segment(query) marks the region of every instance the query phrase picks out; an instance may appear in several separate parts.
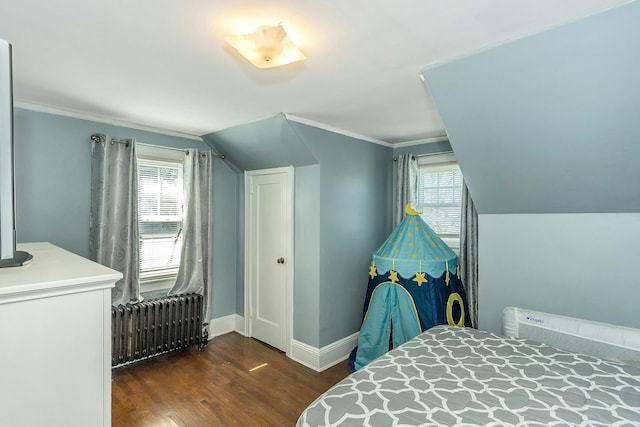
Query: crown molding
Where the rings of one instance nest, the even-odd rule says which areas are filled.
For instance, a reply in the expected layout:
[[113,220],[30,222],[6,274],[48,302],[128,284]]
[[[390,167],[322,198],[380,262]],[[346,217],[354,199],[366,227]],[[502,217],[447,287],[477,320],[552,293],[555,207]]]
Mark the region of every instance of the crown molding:
[[295,122],[307,125],[349,137],[369,142],[387,147],[393,147],[396,145],[387,142],[353,132],[342,129],[312,120],[289,114],[285,113],[284,114],[288,121],[289,120]]
[[433,143],[446,141],[450,141],[446,135],[441,136],[426,138],[418,140],[402,142],[400,143],[396,143],[391,146],[394,148],[399,148],[412,146]]
[[[16,101],[14,104],[15,107],[32,111],[85,120],[117,126],[135,129],[160,134],[194,140],[202,141],[201,136],[175,131],[137,124],[121,120],[118,120],[77,112],[42,105]],[[283,113],[287,120],[307,125],[353,138],[392,148],[398,148],[448,140],[447,136],[442,136],[398,143],[391,143],[367,136],[294,115]],[[263,120],[264,118],[253,120],[256,121]]]
[[15,107],[32,111],[79,119],[112,125],[140,130],[165,135],[200,141],[202,141],[201,136],[186,133],[137,124],[125,121],[110,119],[103,117],[60,109],[58,108],[17,101],[13,103]]

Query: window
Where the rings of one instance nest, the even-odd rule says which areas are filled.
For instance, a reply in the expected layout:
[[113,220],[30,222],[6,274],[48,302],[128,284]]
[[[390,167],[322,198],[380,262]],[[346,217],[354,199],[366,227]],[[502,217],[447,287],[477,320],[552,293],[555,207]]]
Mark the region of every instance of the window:
[[179,268],[182,245],[183,205],[184,198],[183,173],[184,152],[176,150],[138,144],[137,164],[138,178],[138,216],[139,226],[140,276],[141,292],[145,293],[170,289],[173,285]]
[[446,244],[458,253],[459,247],[459,241],[461,217],[462,185],[463,176],[453,154],[444,154],[418,157],[418,189],[416,209],[422,212],[422,217],[425,221],[440,237]]

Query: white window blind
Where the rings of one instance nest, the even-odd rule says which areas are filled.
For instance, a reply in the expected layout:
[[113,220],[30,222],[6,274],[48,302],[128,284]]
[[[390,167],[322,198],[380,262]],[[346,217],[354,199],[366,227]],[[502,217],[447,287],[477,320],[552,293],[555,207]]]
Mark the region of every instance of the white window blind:
[[183,186],[183,169],[182,162],[174,161],[161,161],[153,159],[138,158],[138,209],[140,240],[140,273],[141,281],[176,275],[179,266],[182,243],[182,231],[184,191]]
[[430,163],[419,164],[417,205],[416,209],[422,212],[422,217],[433,230],[453,249],[458,249],[461,218],[462,183],[463,177],[457,162],[434,163],[432,158]]

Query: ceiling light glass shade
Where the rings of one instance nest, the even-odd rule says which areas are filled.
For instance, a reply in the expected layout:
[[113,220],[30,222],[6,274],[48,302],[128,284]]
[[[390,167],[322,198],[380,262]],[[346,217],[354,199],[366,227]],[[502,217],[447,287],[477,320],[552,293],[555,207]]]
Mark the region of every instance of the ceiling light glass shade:
[[238,52],[258,68],[271,68],[299,61],[306,59],[306,57],[288,37],[286,32],[280,24],[276,26],[264,26],[258,27],[254,33],[249,34],[225,37],[225,41],[235,48]]

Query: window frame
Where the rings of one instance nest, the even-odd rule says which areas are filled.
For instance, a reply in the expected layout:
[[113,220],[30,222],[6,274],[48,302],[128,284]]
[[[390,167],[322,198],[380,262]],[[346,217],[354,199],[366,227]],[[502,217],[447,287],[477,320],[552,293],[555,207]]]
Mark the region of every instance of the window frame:
[[[421,156],[417,155],[416,158],[418,169],[417,186],[418,184],[418,194],[416,194],[415,209],[421,212],[425,205],[426,204],[420,203],[419,196],[422,189],[420,187],[420,176],[422,168],[430,168],[435,172],[440,167],[445,168],[452,165],[456,165],[460,171],[457,160],[453,152],[446,152],[444,153],[430,154]],[[461,227],[455,235],[438,233],[438,236],[453,250],[458,254],[460,247],[460,237]],[[460,215],[462,206],[460,202]],[[457,206],[459,205],[451,205],[451,207]]]
[[[179,169],[184,173],[184,163],[186,154],[183,150],[140,143],[136,143],[136,153],[137,169],[142,164],[157,166],[165,165],[170,167],[179,165]],[[148,293],[169,290],[175,283],[178,271],[176,267],[157,274],[143,274],[141,266],[139,264],[140,272],[139,284],[141,293]],[[184,199],[186,195],[183,188],[182,201],[182,210],[184,215]],[[139,225],[142,221],[142,216],[138,208],[138,219]],[[143,261],[140,255],[139,263]],[[183,215],[181,221],[185,221]],[[141,233],[139,239],[142,240]]]

